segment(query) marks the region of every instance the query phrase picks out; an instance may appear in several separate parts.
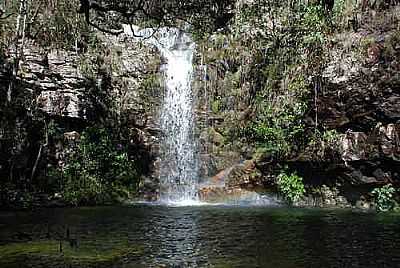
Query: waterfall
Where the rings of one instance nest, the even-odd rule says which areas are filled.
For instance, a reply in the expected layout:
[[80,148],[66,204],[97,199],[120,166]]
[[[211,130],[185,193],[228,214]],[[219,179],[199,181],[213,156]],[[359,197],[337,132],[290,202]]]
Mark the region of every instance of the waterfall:
[[[189,203],[197,200],[197,187],[198,171],[197,146],[194,137],[195,118],[194,109],[194,95],[191,87],[193,72],[193,56],[195,49],[195,44],[191,39],[189,35],[175,28],[163,28],[154,33],[152,29],[144,29],[140,31],[135,27],[135,34],[140,35],[147,42],[157,47],[166,62],[162,67],[164,78],[165,93],[162,107],[160,113],[160,125],[163,135],[161,140],[160,153],[161,160],[160,171],[160,196],[161,202],[172,203]],[[131,26],[125,26],[125,33],[131,33]]]

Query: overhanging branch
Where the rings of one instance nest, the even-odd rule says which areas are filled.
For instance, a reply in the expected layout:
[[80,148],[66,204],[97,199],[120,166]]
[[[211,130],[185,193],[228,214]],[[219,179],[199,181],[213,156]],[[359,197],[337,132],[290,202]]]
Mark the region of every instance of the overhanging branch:
[[[158,27],[172,25],[178,21],[183,21],[192,25],[196,28],[211,29],[224,27],[233,16],[232,10],[235,0],[191,0],[187,1],[175,0],[161,1],[163,0],[127,0],[123,1],[115,0],[80,0],[80,7],[78,12],[84,15],[87,23],[100,31],[115,35],[123,33],[123,29],[107,29],[107,26],[103,25],[95,18],[98,18],[107,24],[107,20],[116,20],[120,23],[133,24],[133,22],[147,21],[151,20]],[[114,13],[118,15],[109,16],[111,13]],[[139,36],[133,32],[134,36]]]

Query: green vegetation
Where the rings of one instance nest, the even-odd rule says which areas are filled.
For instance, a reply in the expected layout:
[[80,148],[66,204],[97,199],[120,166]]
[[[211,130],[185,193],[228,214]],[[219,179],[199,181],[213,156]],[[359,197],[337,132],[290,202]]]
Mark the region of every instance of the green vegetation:
[[66,201],[74,205],[89,204],[95,204],[113,202],[129,197],[130,193],[136,189],[138,181],[138,175],[134,163],[128,157],[128,152],[124,145],[115,143],[105,129],[87,128],[82,134],[79,143],[72,151],[64,171],[63,178],[63,196]]
[[[366,133],[368,147],[378,146],[373,127],[380,123],[395,123],[396,112],[389,109],[396,100],[397,73],[400,37],[397,10],[386,1],[362,1],[346,0],[324,1],[210,1],[208,5],[202,5],[197,1],[166,1],[154,8],[145,1],[133,1],[131,6],[121,2],[118,7],[101,3],[83,6],[91,1],[71,0],[23,0],[0,3],[0,59],[4,86],[0,91],[1,142],[0,175],[5,182],[0,185],[1,202],[13,205],[20,199],[23,207],[29,207],[39,195],[47,194],[46,200],[61,192],[64,199],[73,205],[109,203],[123,199],[135,192],[140,175],[151,173],[154,136],[159,135],[157,128],[148,128],[162,99],[159,68],[162,62],[158,55],[149,60],[156,52],[150,48],[124,43],[122,34],[116,40],[104,32],[121,32],[121,23],[131,22],[141,26],[177,26],[193,32],[197,45],[194,91],[200,101],[195,110],[204,114],[198,122],[214,130],[207,133],[213,143],[210,159],[216,170],[221,167],[219,160],[234,153],[239,158],[253,158],[264,176],[277,175],[280,190],[291,203],[304,192],[303,180],[295,173],[288,174],[261,164],[278,163],[284,165],[289,161],[314,161],[322,165],[334,159],[343,164],[340,140],[349,129],[349,147],[359,148],[362,161],[372,152],[379,158],[380,151],[367,148],[361,153],[363,145],[350,137],[351,131]],[[393,195],[388,187],[374,190],[378,206],[386,209],[385,200]],[[65,111],[76,99],[86,115],[78,118],[66,116]],[[67,141],[63,133],[80,132],[80,138],[73,142]],[[65,60],[54,62],[55,50],[66,56]],[[368,63],[372,55],[374,69],[360,65]],[[187,27],[185,18],[196,25]],[[140,150],[128,150],[128,143]],[[86,18],[99,27],[88,25]],[[322,175],[321,180],[335,180]],[[141,12],[142,8],[142,3],[149,12]],[[176,21],[176,14],[180,14],[180,22]]]
[[[235,80],[228,71],[225,86],[229,90],[234,92],[236,88],[243,89],[245,83],[250,82],[250,103],[253,113],[251,118],[242,124],[235,122],[235,126],[227,125],[226,128],[242,128],[235,131],[222,131],[231,135],[230,140],[243,138],[257,145],[259,151],[273,154],[280,159],[287,158],[306,147],[310,140],[310,133],[316,132],[307,130],[303,121],[305,114],[310,109],[310,98],[315,97],[315,85],[321,77],[321,71],[325,63],[324,48],[329,31],[330,19],[326,14],[322,6],[316,4],[306,5],[300,2],[291,6],[286,6],[281,3],[262,2],[258,4],[244,5],[237,17],[233,26],[233,31],[237,35],[213,36],[211,52],[207,54],[208,62],[219,63],[222,59],[229,64],[232,70],[236,70],[234,66],[240,66],[235,74]],[[225,106],[224,100],[220,95],[213,98],[218,100],[219,107]],[[249,27],[258,34],[247,35]],[[242,96],[238,94],[237,98],[240,102]],[[245,67],[242,62],[250,62]],[[218,111],[214,104],[213,111]]]
[[311,137],[307,148],[310,153],[314,156],[314,159],[330,159],[335,160],[340,159],[340,141],[341,137],[339,133],[335,130],[324,130],[322,131],[316,130]]
[[[1,46],[7,47],[15,41],[14,33],[18,23],[20,26],[20,35],[24,34],[26,39],[30,39],[35,40],[41,47],[75,50],[84,45],[84,40],[88,38],[89,34],[89,27],[84,20],[83,16],[77,12],[79,5],[79,0],[42,0],[38,1],[30,0],[25,0],[26,6],[26,12],[22,9],[21,11],[20,1],[6,1],[2,7],[6,12],[7,18],[3,20],[0,26],[1,37],[0,42]],[[18,13],[22,15],[19,23],[17,17]]]
[[396,189],[391,185],[393,184],[388,184],[379,188],[375,188],[372,192],[373,196],[374,195],[376,207],[377,211],[383,211],[381,212],[392,210],[397,206],[397,203],[394,198],[394,193],[395,195]]
[[277,179],[277,183],[279,191],[283,194],[285,198],[289,203],[293,203],[297,201],[304,195],[305,191],[304,185],[303,183],[303,179],[295,173],[287,174],[286,171],[283,171],[278,175]]
[[281,95],[271,102],[269,92],[260,92],[256,100],[258,113],[246,131],[248,136],[256,142],[258,146],[263,147],[266,151],[276,153],[277,156],[282,157],[288,156],[301,139],[304,132],[304,126],[302,120],[306,107],[306,103],[300,100],[306,92],[306,87],[303,79],[297,79],[289,84],[285,95]]
[[102,248],[100,243],[95,247],[91,244],[81,241],[78,248],[73,248],[69,246],[67,242],[63,241],[49,240],[44,240],[42,241],[37,241],[21,243],[14,243],[0,246],[0,265],[3,267],[9,267],[14,264],[18,268],[21,260],[28,260],[33,263],[44,263],[51,265],[61,262],[67,265],[79,264],[85,267],[91,266],[98,267],[98,265],[112,265],[119,260],[131,256],[135,256],[141,254],[142,252],[141,248],[133,245],[126,241],[117,242],[113,248]]

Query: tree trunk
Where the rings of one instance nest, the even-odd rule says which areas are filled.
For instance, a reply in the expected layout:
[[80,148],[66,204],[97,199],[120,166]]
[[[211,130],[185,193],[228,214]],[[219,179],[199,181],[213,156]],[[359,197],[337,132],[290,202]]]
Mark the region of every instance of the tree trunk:
[[45,120],[45,144],[41,144],[39,148],[38,154],[36,160],[32,169],[30,180],[30,182],[32,182],[36,173],[37,167],[40,161],[42,154],[43,148],[46,148],[49,142],[48,139],[48,128]]
[[[12,74],[11,81],[8,88],[7,95],[7,100],[10,104],[11,103],[12,99],[12,93],[15,81],[18,73],[19,65],[19,61],[23,51],[23,45],[25,33],[26,21],[27,12],[26,11],[26,0],[20,0],[20,5],[19,12],[17,18],[16,27],[15,48],[15,53],[14,57],[15,57],[14,63],[12,69]],[[19,52],[20,48],[19,42],[22,35],[22,43],[21,52],[20,50]],[[22,32],[21,29],[21,20],[23,20],[22,23]]]

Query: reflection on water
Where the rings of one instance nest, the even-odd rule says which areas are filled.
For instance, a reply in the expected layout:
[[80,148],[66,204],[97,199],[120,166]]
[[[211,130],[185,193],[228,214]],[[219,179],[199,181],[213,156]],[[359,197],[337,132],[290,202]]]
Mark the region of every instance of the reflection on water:
[[[121,207],[66,209],[55,209],[29,213],[0,213],[0,267],[275,267],[400,267],[400,214],[382,214],[342,211],[253,207],[173,207],[138,205],[131,207]],[[71,239],[79,240],[79,246],[72,249],[69,243]],[[63,254],[58,253],[58,242],[63,239]],[[70,240],[66,239],[66,229],[69,233]]]
[[155,266],[159,266],[161,264],[167,265],[169,267],[174,265],[181,267],[196,267],[207,262],[207,254],[202,253],[202,244],[199,238],[196,222],[198,216],[197,212],[175,209],[168,213],[159,215],[156,219],[153,220],[153,224],[149,226],[149,229],[146,235],[151,239],[156,239],[160,243],[150,250],[156,254],[148,256],[153,260]]

